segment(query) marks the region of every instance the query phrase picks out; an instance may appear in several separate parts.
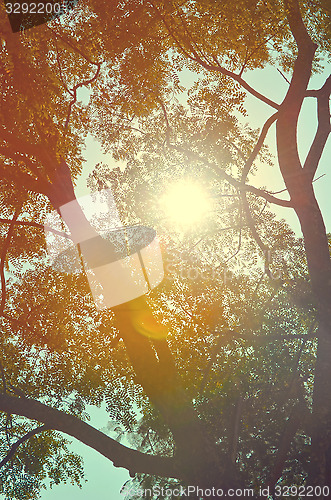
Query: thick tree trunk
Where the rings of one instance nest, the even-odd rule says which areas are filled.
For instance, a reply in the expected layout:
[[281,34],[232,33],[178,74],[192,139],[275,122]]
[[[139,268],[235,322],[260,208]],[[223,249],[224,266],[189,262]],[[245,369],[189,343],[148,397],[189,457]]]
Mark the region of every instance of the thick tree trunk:
[[[330,485],[330,472],[327,466],[327,456],[329,456],[331,443],[331,392],[330,388],[331,380],[331,265],[327,234],[322,215],[315,197],[312,184],[301,167],[295,183],[290,177],[288,187],[295,210],[299,219],[303,235],[312,290],[315,298],[315,305],[318,323],[318,347],[315,371],[311,436],[312,440],[308,484],[319,485]],[[286,134],[286,129],[277,135]]]

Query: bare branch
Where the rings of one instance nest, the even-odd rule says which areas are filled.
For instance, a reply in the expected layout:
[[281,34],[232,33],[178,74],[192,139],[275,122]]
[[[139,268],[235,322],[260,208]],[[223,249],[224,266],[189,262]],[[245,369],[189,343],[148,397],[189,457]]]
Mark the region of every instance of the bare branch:
[[236,462],[237,450],[240,431],[240,425],[241,421],[244,402],[244,398],[240,394],[236,403],[235,408],[235,414],[233,431],[230,457],[233,464]]
[[4,466],[14,455],[18,447],[23,443],[28,440],[35,435],[44,431],[47,430],[47,426],[40,426],[32,430],[23,436],[17,441],[12,445],[10,450],[8,453],[0,463],[0,468]]
[[222,179],[226,180],[229,184],[233,186],[241,192],[250,192],[254,194],[259,197],[263,198],[269,202],[283,207],[292,208],[293,206],[292,202],[288,200],[283,200],[278,198],[274,196],[268,192],[250,185],[244,184],[234,178],[219,168],[216,165],[209,162],[204,158],[180,145],[171,144],[170,147],[188,156],[188,158],[193,159],[200,161],[206,165],[209,169],[215,173],[218,179]]
[[[211,71],[215,71],[231,78],[241,85],[244,88],[255,97],[264,102],[275,109],[279,109],[279,105],[270,99],[263,95],[257,91],[252,87],[239,75],[222,67],[215,56],[213,58],[216,65],[207,60],[205,54],[199,55],[197,51],[196,51],[191,44],[191,48],[192,55],[185,49],[170,27],[164,16],[160,13],[159,9],[155,6],[153,2],[149,1],[152,6],[162,21],[169,34],[175,42],[179,49],[191,60],[200,64],[203,68]],[[205,59],[203,61],[202,57]]]
[[277,70],[281,75],[285,81],[289,84],[290,84],[290,82],[287,78],[279,68],[277,68]]
[[314,139],[307,156],[304,165],[304,170],[309,175],[309,179],[312,181],[316,172],[322,154],[329,135],[331,131],[329,98],[331,91],[331,74],[327,79],[322,88],[316,92],[318,111],[318,127]]
[[[68,239],[71,239],[70,235],[67,234],[67,233],[56,230],[48,226],[30,221],[17,221],[13,223],[16,225],[35,227],[36,228],[49,231],[53,233]],[[11,224],[13,221],[13,219],[8,219],[0,218],[0,223],[7,224]]]
[[178,478],[178,472],[173,458],[149,455],[126,447],[90,425],[76,417],[28,398],[21,398],[5,394],[0,394],[0,410],[9,413],[20,415],[44,423],[47,428],[63,432],[75,438],[94,449],[113,462],[116,467],[125,467],[131,474],[138,473],[145,473],[158,476]]

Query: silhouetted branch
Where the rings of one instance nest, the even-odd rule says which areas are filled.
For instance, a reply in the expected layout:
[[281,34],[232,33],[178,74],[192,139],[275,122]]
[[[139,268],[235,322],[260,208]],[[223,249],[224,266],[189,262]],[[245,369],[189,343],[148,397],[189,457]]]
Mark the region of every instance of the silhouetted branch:
[[52,32],[55,36],[71,48],[75,52],[82,56],[87,62],[93,65],[98,66],[99,63],[97,63],[94,61],[81,50],[78,46],[74,44],[72,40],[66,37],[63,32],[61,34],[59,33],[48,25],[45,25],[48,30]]
[[[204,68],[211,71],[215,71],[229,77],[234,80],[238,83],[250,93],[255,97],[264,102],[273,108],[278,109],[279,105],[273,101],[257,91],[252,87],[239,75],[222,67],[215,56],[213,58],[216,65],[211,63],[203,60],[201,55],[191,46],[192,55],[183,47],[183,46],[170,27],[164,16],[160,13],[159,9],[155,6],[153,2],[149,1],[149,2],[162,20],[164,25],[167,30],[169,34],[173,39],[180,50],[191,60],[198,63]],[[203,53],[203,56],[206,60],[206,57]]]
[[55,38],[56,57],[57,64],[59,71],[60,79],[66,91],[73,97],[73,93],[67,86],[64,80],[62,69],[60,61],[60,56],[58,48],[57,39]]
[[288,454],[293,440],[295,436],[297,431],[304,420],[308,412],[305,405],[301,402],[296,405],[292,411],[290,416],[285,425],[284,431],[281,436],[273,467],[268,477],[267,484],[270,488],[272,490],[280,477],[281,477],[286,460]]
[[268,131],[270,127],[276,120],[278,116],[278,111],[268,118],[268,119],[263,126],[258,140],[251,154],[247,160],[244,166],[241,179],[241,183],[245,183],[247,176],[252,165],[262,147]]
[[70,91],[70,93],[73,97],[69,104],[67,115],[64,126],[64,131],[66,131],[68,127],[72,109],[74,105],[77,101],[77,90],[82,87],[88,85],[92,83],[98,78],[101,68],[101,63],[93,63],[97,65],[97,69],[94,75],[94,76],[87,80],[80,82],[73,87]]
[[287,78],[279,68],[277,68],[277,70],[281,75],[285,81],[289,84],[290,84],[290,82]]
[[243,206],[246,216],[247,223],[251,231],[251,233],[258,246],[259,246],[265,256],[265,273],[268,277],[270,274],[268,256],[269,249],[267,245],[264,244],[257,230],[256,229],[255,222],[252,215],[247,198],[244,193],[242,197]]
[[[71,238],[69,234],[56,230],[46,225],[41,224],[30,221],[17,221],[13,224],[17,225],[34,227],[39,229],[46,230],[63,237],[68,239],[72,239]],[[0,223],[6,224],[10,224],[14,221],[11,219],[0,218]]]
[[10,450],[8,453],[0,463],[0,468],[4,466],[14,455],[18,447],[23,443],[28,440],[35,435],[46,430],[47,430],[47,426],[40,426],[32,430],[23,436],[17,441],[12,445]]

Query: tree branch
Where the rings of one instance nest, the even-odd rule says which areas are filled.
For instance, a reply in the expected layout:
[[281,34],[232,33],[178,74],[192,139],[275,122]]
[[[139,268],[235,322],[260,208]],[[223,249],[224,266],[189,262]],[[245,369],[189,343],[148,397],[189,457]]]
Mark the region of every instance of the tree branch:
[[68,127],[72,109],[77,100],[77,90],[82,87],[90,84],[94,82],[98,77],[100,73],[101,67],[101,63],[93,63],[97,65],[97,69],[94,75],[90,79],[80,82],[73,87],[70,91],[70,93],[73,97],[69,104],[68,112],[67,115],[64,126],[64,131],[66,131]]
[[64,32],[60,33],[59,33],[48,25],[46,25],[46,28],[54,34],[56,38],[60,39],[63,42],[68,46],[75,52],[82,56],[87,62],[93,65],[98,66],[99,63],[97,63],[94,61],[88,56],[76,45],[69,39],[64,35]]
[[12,445],[10,450],[8,453],[0,463],[0,468],[4,466],[14,455],[18,447],[23,443],[28,440],[35,435],[45,430],[47,430],[47,426],[40,426],[32,430],[23,436],[17,441]]
[[278,116],[278,111],[268,118],[268,119],[263,126],[258,140],[251,154],[247,160],[244,166],[241,179],[241,183],[246,183],[246,179],[250,169],[263,144],[266,137],[268,131],[272,124],[274,123]]
[[293,203],[289,200],[283,200],[278,198],[274,196],[268,192],[250,185],[244,184],[234,178],[222,170],[217,167],[216,165],[209,162],[204,158],[195,153],[187,149],[182,146],[171,144],[170,147],[188,156],[189,158],[194,159],[203,163],[211,170],[216,174],[218,179],[220,178],[225,180],[241,192],[250,192],[258,196],[263,198],[269,202],[277,205],[289,208],[293,208]]
[[306,407],[302,401],[296,405],[292,411],[290,416],[286,423],[285,428],[281,437],[280,441],[276,455],[274,464],[267,481],[267,485],[272,489],[273,489],[276,483],[282,474],[286,460],[288,454],[293,440],[295,436],[297,431],[304,420],[308,412]]
[[268,256],[269,250],[268,246],[264,244],[255,226],[255,224],[249,205],[245,192],[244,194],[243,192],[242,199],[243,206],[246,216],[247,223],[251,231],[253,237],[257,244],[263,252],[265,259],[265,269],[264,271],[267,276],[270,277],[269,263]]
[[6,301],[6,282],[5,278],[4,269],[6,258],[7,252],[9,248],[12,236],[14,231],[15,223],[19,215],[21,206],[20,206],[14,215],[7,233],[6,237],[4,241],[0,258],[0,270],[1,292],[0,313],[0,317],[3,313]]
[[311,39],[303,22],[300,11],[298,0],[284,0],[289,25],[298,47],[298,55],[294,65],[293,74],[289,88],[285,97],[280,107],[277,123],[277,145],[279,164],[284,181],[292,199],[302,196],[302,190],[298,189],[300,186],[300,181],[307,185],[302,175],[302,171],[297,142],[297,123],[303,100],[305,97],[311,73],[312,63],[317,46]]
[[304,165],[304,171],[309,175],[309,179],[312,181],[316,172],[322,153],[329,135],[331,131],[329,98],[331,91],[331,74],[327,79],[322,88],[316,92],[317,96],[317,101],[318,127],[314,139],[307,156]]
[[[30,221],[15,221],[14,223],[15,225],[19,225],[33,227],[40,229],[49,231],[53,233],[68,239],[71,239],[70,235],[67,235],[69,234],[54,229],[49,226],[45,226],[45,225]],[[13,221],[13,219],[10,219],[0,218],[0,223],[7,224],[11,224]]]
[[[45,161],[45,157],[43,154],[44,148],[39,144],[33,144],[19,137],[18,134],[9,131],[2,125],[0,125],[1,134],[0,132],[1,139],[5,141],[11,145],[19,154],[25,157],[27,155],[35,157],[41,164]],[[34,173],[39,176],[39,173],[35,168],[33,172]]]
[[217,64],[216,66],[207,64],[203,64],[202,65],[203,61],[198,61],[201,65],[207,69],[220,72],[220,73],[233,79],[234,80],[252,95],[266,104],[278,110],[281,106],[256,90],[252,87],[240,76],[224,68],[220,65],[218,61],[215,56],[214,60]]
[[240,432],[240,425],[241,421],[244,402],[244,399],[242,395],[239,395],[238,399],[235,406],[235,410],[232,439],[230,453],[230,457],[233,464],[236,462],[237,451],[238,447],[238,443]]
[[76,417],[28,398],[21,398],[5,394],[0,394],[0,410],[8,413],[15,414],[44,423],[47,428],[63,432],[75,438],[94,449],[113,462],[116,467],[122,467],[128,469],[130,474],[143,473],[165,477],[179,478],[173,458],[149,455],[129,448],[121,444],[95,428]]

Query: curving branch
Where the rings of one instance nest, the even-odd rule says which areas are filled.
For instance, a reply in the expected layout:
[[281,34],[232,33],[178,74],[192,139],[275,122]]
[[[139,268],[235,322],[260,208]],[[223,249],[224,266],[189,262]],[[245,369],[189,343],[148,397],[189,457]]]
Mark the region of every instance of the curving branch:
[[293,73],[290,85],[285,97],[280,107],[277,123],[277,145],[279,164],[282,175],[286,186],[291,196],[299,199],[301,193],[298,193],[298,181],[301,181],[303,171],[302,168],[298,150],[297,137],[297,129],[298,119],[302,104],[307,92],[307,87],[310,79],[312,63],[317,46],[311,39],[302,19],[298,0],[284,0],[287,16],[291,31],[298,47],[298,55],[294,65]]
[[[49,226],[30,221],[15,221],[14,224],[16,225],[27,226],[49,231],[53,233],[68,239],[71,239],[71,236],[64,232],[59,231],[54,229]],[[10,219],[0,218],[0,223],[7,224],[12,224],[14,219]]]
[[310,180],[312,181],[316,172],[318,165],[329,135],[331,131],[330,114],[330,108],[329,101],[331,90],[331,74],[325,82],[321,89],[315,92],[317,99],[317,104],[318,126],[314,139],[307,156],[304,165],[304,170],[308,175]]
[[60,79],[63,86],[67,93],[69,93],[72,97],[73,95],[73,94],[71,90],[68,87],[65,82],[61,65],[60,59],[60,55],[58,47],[57,39],[55,36],[55,40],[56,58],[57,64],[59,72]]
[[63,42],[75,52],[81,56],[89,63],[96,66],[99,64],[94,61],[85,53],[69,38],[65,36],[64,32],[61,33],[61,34],[54,29],[49,26],[50,25],[45,25],[46,28],[54,34],[56,38],[61,40]]
[[4,466],[15,454],[16,451],[21,444],[28,440],[35,435],[44,431],[47,430],[47,426],[40,426],[30,431],[23,436],[19,439],[12,445],[10,450],[6,456],[0,462],[0,468]]
[[122,467],[128,469],[130,474],[143,473],[165,477],[179,478],[178,471],[175,466],[175,462],[173,458],[149,455],[129,448],[119,443],[102,432],[96,429],[89,424],[72,415],[48,406],[35,400],[17,397],[6,394],[0,394],[0,411],[23,416],[29,419],[36,420],[45,424],[43,430],[47,428],[65,433],[75,438],[94,449],[113,462],[116,467]]
[[[60,34],[55,30],[47,25],[47,29],[52,32],[55,38],[56,58],[61,82],[66,91],[69,93],[72,98],[69,104],[68,110],[66,118],[64,125],[64,133],[66,133],[68,126],[73,107],[77,101],[77,90],[82,87],[90,84],[94,82],[98,77],[100,73],[101,67],[101,63],[93,61],[90,57],[85,54],[82,50],[63,34],[64,33]],[[72,89],[69,89],[64,80],[63,74],[61,66],[59,53],[57,40],[59,39],[65,44],[82,57],[90,64],[96,67],[96,72],[91,78],[78,83],[79,84],[74,85]]]
[[204,158],[193,152],[185,148],[181,145],[170,144],[170,147],[181,153],[186,155],[188,158],[193,159],[200,161],[206,165],[209,169],[215,173],[218,179],[224,179],[231,185],[241,192],[250,192],[259,197],[263,198],[268,202],[281,206],[289,208],[293,208],[292,200],[285,200],[277,198],[267,191],[250,185],[244,184],[222,170],[218,168],[218,166],[210,162]]

